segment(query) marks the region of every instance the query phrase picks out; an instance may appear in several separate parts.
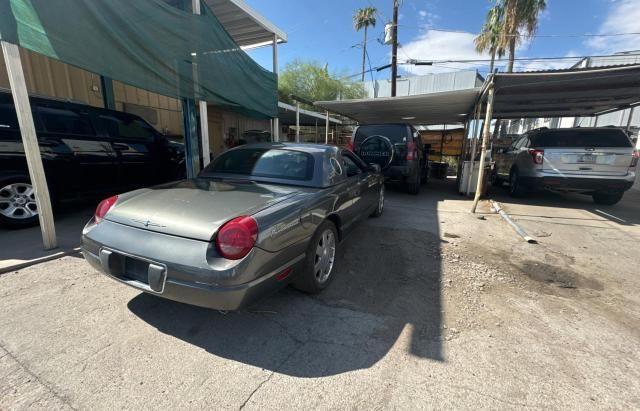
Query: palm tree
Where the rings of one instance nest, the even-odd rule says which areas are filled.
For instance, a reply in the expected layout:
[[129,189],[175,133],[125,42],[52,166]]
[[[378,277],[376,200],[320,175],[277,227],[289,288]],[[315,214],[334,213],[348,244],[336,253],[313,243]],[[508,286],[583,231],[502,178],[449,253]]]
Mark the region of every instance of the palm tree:
[[365,64],[366,58],[367,36],[368,27],[370,26],[375,27],[376,23],[376,17],[377,9],[373,7],[366,7],[358,9],[353,17],[353,25],[355,30],[360,31],[363,27],[364,29],[363,56],[362,59],[362,82],[365,78]]
[[500,36],[500,45],[504,48],[508,48],[509,54],[509,61],[507,71],[512,73],[514,62],[516,45],[521,42],[523,38],[529,39],[534,35],[537,29],[539,15],[546,7],[546,0],[498,0],[498,5],[504,9],[504,20]]
[[504,56],[505,50],[500,43],[500,38],[503,22],[504,11],[501,6],[498,4],[491,8],[487,14],[485,22],[479,35],[473,40],[478,53],[490,52],[491,58],[489,73],[493,72],[496,54],[500,58]]

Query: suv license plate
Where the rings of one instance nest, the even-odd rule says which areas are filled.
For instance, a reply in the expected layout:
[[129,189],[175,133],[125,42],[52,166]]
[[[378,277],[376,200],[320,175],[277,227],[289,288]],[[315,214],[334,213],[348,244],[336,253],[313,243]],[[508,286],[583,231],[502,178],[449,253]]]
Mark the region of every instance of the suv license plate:
[[595,163],[596,161],[596,156],[594,155],[587,154],[585,155],[578,155],[578,159],[577,159],[579,163]]

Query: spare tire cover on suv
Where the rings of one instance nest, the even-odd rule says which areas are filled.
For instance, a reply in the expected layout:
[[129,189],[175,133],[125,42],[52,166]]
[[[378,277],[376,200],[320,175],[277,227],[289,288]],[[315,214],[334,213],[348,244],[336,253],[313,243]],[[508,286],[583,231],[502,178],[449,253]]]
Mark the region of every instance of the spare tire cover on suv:
[[394,155],[394,147],[389,138],[379,135],[373,135],[366,138],[359,146],[356,154],[358,154],[362,160],[369,164],[378,164],[383,169],[387,168],[392,162]]

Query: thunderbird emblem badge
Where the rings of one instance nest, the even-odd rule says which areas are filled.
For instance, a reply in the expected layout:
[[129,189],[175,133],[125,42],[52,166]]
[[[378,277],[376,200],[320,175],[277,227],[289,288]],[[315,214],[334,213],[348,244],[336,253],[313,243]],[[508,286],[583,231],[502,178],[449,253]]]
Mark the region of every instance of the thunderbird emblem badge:
[[146,227],[152,226],[153,227],[166,227],[166,226],[159,224],[157,224],[150,221],[152,220],[143,220],[133,219],[132,221],[139,223],[145,226]]

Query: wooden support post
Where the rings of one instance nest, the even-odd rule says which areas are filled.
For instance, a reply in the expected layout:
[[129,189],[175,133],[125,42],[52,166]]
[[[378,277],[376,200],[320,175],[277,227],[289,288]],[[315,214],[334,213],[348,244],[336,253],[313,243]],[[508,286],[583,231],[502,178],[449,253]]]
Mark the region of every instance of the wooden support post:
[[[483,139],[482,144],[478,178],[474,200],[471,211],[472,213],[476,213],[477,206],[483,190],[484,182],[484,166],[489,135],[490,124],[493,112],[494,94],[495,94],[493,82],[489,87],[488,101],[487,103],[485,120],[483,130]],[[472,169],[471,176],[474,174]]]
[[18,46],[0,40],[7,71],[14,104],[20,128],[21,136],[31,183],[34,188],[39,219],[44,246],[46,250],[57,248],[57,242],[51,202],[33,118],[25,79]]

